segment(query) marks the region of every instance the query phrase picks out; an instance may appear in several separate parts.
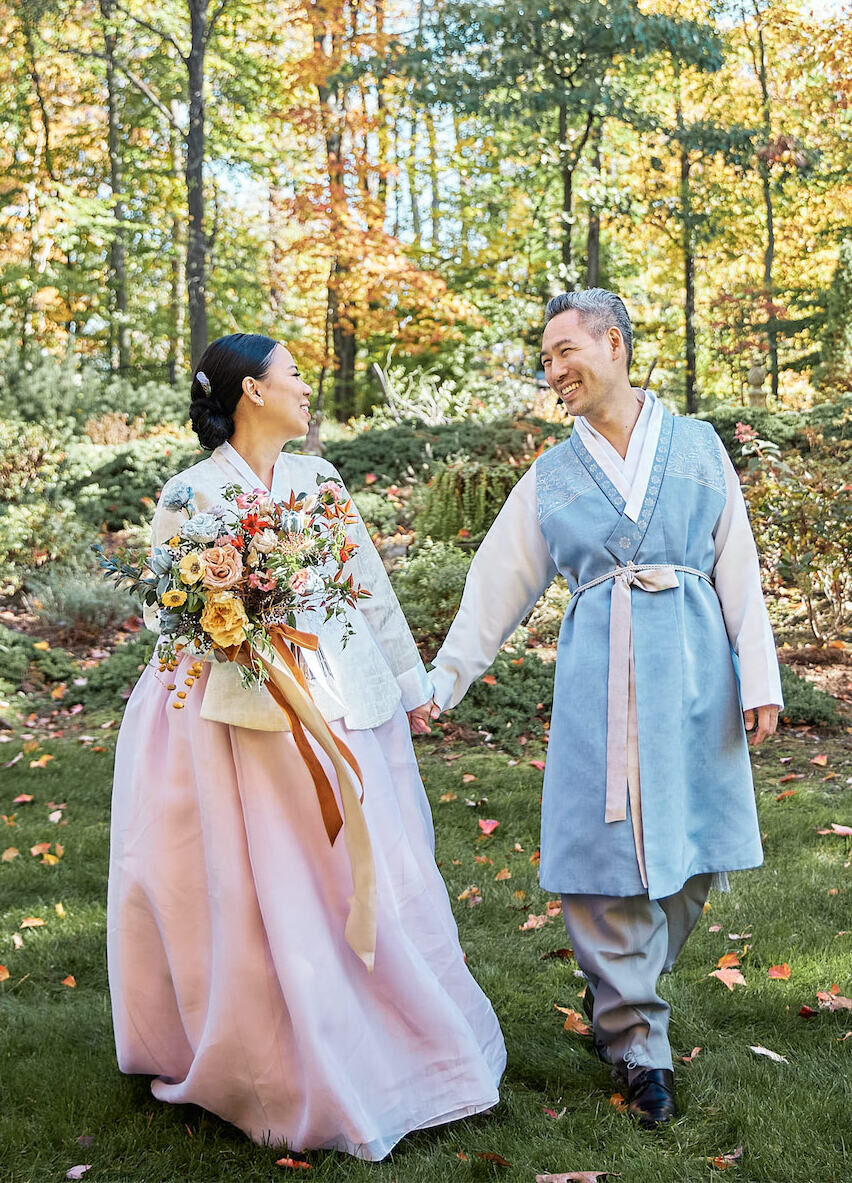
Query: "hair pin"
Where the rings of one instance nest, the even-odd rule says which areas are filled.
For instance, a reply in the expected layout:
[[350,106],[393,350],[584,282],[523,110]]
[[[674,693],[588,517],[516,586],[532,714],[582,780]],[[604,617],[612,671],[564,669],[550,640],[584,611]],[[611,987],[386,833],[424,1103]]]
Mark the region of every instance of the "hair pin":
[[209,398],[211,395],[211,384],[209,379],[203,371],[197,371],[196,378]]

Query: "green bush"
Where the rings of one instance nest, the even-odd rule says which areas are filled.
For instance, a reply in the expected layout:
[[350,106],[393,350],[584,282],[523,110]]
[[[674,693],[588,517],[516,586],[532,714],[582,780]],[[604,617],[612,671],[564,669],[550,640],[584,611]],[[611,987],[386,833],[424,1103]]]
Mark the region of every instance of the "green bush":
[[392,576],[393,585],[416,641],[427,655],[433,655],[443,639],[458,610],[472,555],[449,543],[428,540],[403,560]]
[[5,680],[18,684],[46,685],[69,680],[80,672],[73,655],[63,648],[55,647],[40,649],[35,646],[42,643],[39,638],[20,633],[0,625],[0,672]]
[[86,441],[69,445],[66,463],[60,477],[65,483],[66,492],[77,502],[80,519],[94,529],[118,530],[129,524],[137,524],[150,519],[155,501],[162,486],[170,476],[196,462],[202,454],[194,437],[178,433],[157,435],[117,445],[94,445]]
[[399,510],[388,497],[368,490],[364,490],[353,494],[353,499],[368,529],[372,532],[377,531],[384,536],[392,535],[396,530],[400,520]]
[[559,575],[552,582],[534,609],[527,623],[528,630],[532,639],[543,645],[556,645],[563,618],[570,599],[570,594],[563,577]]
[[437,467],[426,489],[421,510],[415,522],[418,533],[440,540],[451,540],[462,534],[475,538],[481,537],[489,528],[524,469],[519,465],[514,467],[507,464],[477,462],[466,459],[460,459]]
[[421,478],[432,471],[438,463],[461,454],[481,462],[507,462],[510,456],[519,462],[530,459],[549,437],[559,440],[567,437],[570,431],[564,424],[553,424],[532,418],[496,420],[486,423],[471,420],[430,427],[412,420],[391,428],[365,430],[352,438],[329,441],[324,457],[337,467],[349,488],[363,486],[366,474],[374,473],[382,483],[403,484],[413,476]]
[[73,515],[74,506],[61,490],[59,474],[63,456],[46,432],[37,426],[0,422],[0,594],[9,595],[18,590],[29,570],[67,554],[82,534]]
[[525,652],[520,646],[515,653],[508,645],[497,657],[486,677],[497,679],[494,683],[478,680],[472,684],[465,697],[448,717],[453,722],[490,733],[499,745],[513,751],[518,750],[518,737],[522,735],[543,738],[552,709],[555,663],[544,662],[533,652]]
[[104,630],[140,613],[140,605],[134,596],[107,583],[98,572],[56,567],[27,580],[24,600],[27,607],[41,622],[79,638],[97,639]]
[[760,438],[771,442],[782,450],[808,450],[812,433],[820,433],[826,441],[852,440],[852,395],[846,395],[833,402],[823,403],[806,412],[783,411],[773,412],[762,408],[721,405],[697,416],[711,423],[719,435],[735,462],[739,465],[740,448],[735,436],[737,423],[744,423],[754,428]]
[[840,720],[835,699],[798,674],[789,666],[782,663],[780,667],[782,690],[785,701],[783,718],[792,723],[831,726],[839,726]]
[[139,634],[117,647],[112,654],[96,667],[85,672],[86,682],[84,686],[69,685],[64,700],[65,705],[83,704],[87,709],[104,708],[118,708],[132,689],[150,658],[156,643],[156,636],[147,630],[141,630]]

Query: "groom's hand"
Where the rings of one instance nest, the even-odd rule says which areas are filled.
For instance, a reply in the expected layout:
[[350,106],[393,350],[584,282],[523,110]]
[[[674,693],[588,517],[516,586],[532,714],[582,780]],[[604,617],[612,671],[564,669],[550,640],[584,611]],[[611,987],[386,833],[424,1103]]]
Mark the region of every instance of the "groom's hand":
[[433,701],[431,700],[412,710],[407,712],[412,735],[431,733],[430,719],[433,705]]
[[754,747],[758,746],[770,735],[775,734],[779,713],[779,707],[773,703],[744,711],[744,719],[746,731],[754,733],[749,737],[749,744]]

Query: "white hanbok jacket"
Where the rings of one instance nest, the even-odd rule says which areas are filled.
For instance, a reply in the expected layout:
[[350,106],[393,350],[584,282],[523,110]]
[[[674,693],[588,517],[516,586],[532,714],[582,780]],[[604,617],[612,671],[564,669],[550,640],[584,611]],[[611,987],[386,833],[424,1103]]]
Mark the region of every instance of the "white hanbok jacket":
[[[353,503],[357,521],[348,530],[359,549],[345,565],[344,573],[373,594],[346,611],[354,633],[343,645],[343,623],[335,617],[324,623],[321,612],[299,614],[296,627],[319,636],[319,652],[299,651],[314,700],[327,721],[342,719],[350,729],[372,729],[387,721],[401,704],[408,711],[430,700],[432,687],[383,564]],[[289,729],[286,719],[265,689],[247,690],[242,686],[237,666],[211,655],[212,667],[205,691],[201,716],[228,724],[273,731]],[[192,487],[196,509],[203,512],[223,503],[222,490],[236,484],[247,492],[266,487],[240,454],[227,442],[206,458],[172,478],[163,488],[182,482]],[[283,453],[275,463],[271,493],[276,500],[287,500],[292,492],[312,494],[327,479],[341,479],[332,464],[314,455]],[[178,532],[187,515],[164,508],[162,494],[152,522],[152,545],[160,545]],[[158,608],[145,607],[145,625],[158,633]]]

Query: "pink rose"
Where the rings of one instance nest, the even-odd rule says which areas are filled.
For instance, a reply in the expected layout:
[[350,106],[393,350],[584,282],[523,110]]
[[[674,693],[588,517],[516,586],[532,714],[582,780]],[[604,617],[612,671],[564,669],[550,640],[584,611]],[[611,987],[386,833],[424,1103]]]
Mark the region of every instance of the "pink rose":
[[309,577],[309,571],[306,569],[301,569],[292,576],[289,581],[289,588],[298,595],[303,595],[306,593]]
[[326,481],[318,486],[318,494],[328,493],[331,494],[336,503],[339,501],[341,496],[339,485],[332,481]]
[[243,573],[243,563],[240,555],[233,545],[227,544],[220,546],[214,546],[201,553],[201,557],[205,570],[202,580],[203,585],[212,590],[222,590],[231,587],[239,581]]

